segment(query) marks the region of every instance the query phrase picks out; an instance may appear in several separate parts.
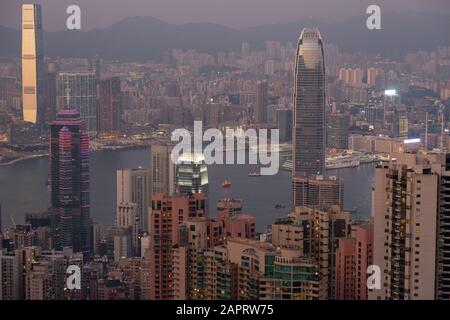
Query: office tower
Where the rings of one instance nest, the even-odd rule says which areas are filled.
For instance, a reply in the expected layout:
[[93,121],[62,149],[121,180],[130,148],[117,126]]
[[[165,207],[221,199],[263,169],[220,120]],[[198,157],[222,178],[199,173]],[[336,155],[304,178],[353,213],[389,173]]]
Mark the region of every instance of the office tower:
[[22,282],[20,270],[21,270],[20,258],[19,254],[13,252],[9,252],[3,251],[0,247],[0,300],[19,300],[21,297]]
[[291,141],[292,139],[292,110],[288,109],[277,109],[276,111],[277,127],[279,130],[279,138],[281,143]]
[[134,243],[133,231],[133,227],[116,227],[118,226],[110,228],[110,237],[112,238],[113,246],[113,252],[114,262],[118,262],[120,259],[129,258],[135,255],[134,249],[135,241]]
[[97,133],[97,81],[95,72],[88,71],[86,72],[60,72],[57,77],[57,104],[58,110],[65,109],[75,109],[80,113],[80,117],[86,121],[86,126],[89,136],[95,136]]
[[312,175],[310,176],[301,176],[292,178],[293,189],[294,189],[293,207],[300,206],[327,206],[334,205],[343,206],[343,190],[344,188],[342,180],[334,176],[326,177],[319,175]]
[[319,286],[318,287],[318,295],[320,299],[325,299],[334,297],[335,287],[335,255],[338,242],[340,238],[347,238],[351,233],[350,212],[342,210],[338,206],[320,207],[311,207],[297,206],[287,217],[276,221],[272,226],[272,244],[275,246],[289,248],[297,248],[300,252],[300,256],[307,258],[317,265]]
[[295,85],[293,119],[293,151],[292,155],[293,163],[293,168],[292,173],[293,177],[305,174],[323,174],[325,167],[325,75],[323,45],[321,35],[317,29],[304,29],[301,34],[298,44],[295,65]]
[[162,194],[153,194],[152,201],[150,240],[150,268],[151,272],[150,279],[150,299],[154,300],[169,299],[173,299],[174,295],[173,286],[173,255],[172,246],[179,242],[179,229],[181,225],[187,222],[189,218],[205,217],[206,200],[203,194],[169,196]]
[[327,114],[327,147],[331,148],[342,149],[347,149],[348,145],[348,131],[350,120],[349,116],[345,114],[333,113]]
[[150,163],[151,185],[151,190],[152,194],[161,193],[168,195],[173,195],[175,188],[175,165],[172,160],[171,155],[172,146],[168,144],[152,144],[150,147]]
[[117,214],[116,227],[120,229],[130,229],[130,238],[131,246],[130,255],[126,255],[125,257],[137,256],[141,256],[140,246],[141,242],[140,237],[143,232],[141,230],[141,222],[137,213],[137,205],[134,203],[122,202],[117,205]]
[[334,299],[345,300],[367,300],[368,296],[367,284],[367,267],[373,264],[373,223],[362,223],[352,226],[352,234],[351,238],[340,238],[338,241],[338,248],[336,249],[335,278],[335,294]]
[[46,71],[44,79],[45,79],[45,96],[44,101],[45,99],[44,107],[45,105],[45,119],[46,123],[50,123],[51,121],[55,120],[57,112],[56,91],[56,78],[57,74],[53,71]]
[[201,154],[191,153],[193,154],[182,154],[179,159],[180,163],[176,165],[176,189],[178,193],[187,195],[191,194],[202,193],[208,197],[209,190],[208,175],[207,166],[204,161],[204,156]]
[[[130,207],[132,205],[135,207],[136,217],[139,227],[138,233],[148,232],[149,226],[148,210],[150,206],[151,196],[151,181],[149,169],[138,168],[133,169],[121,169],[117,170],[117,204],[118,212],[120,212],[120,206]],[[127,226],[131,226],[132,222],[132,218],[130,221]]]
[[91,231],[89,188],[90,183],[89,162],[89,138],[85,129],[86,121],[80,118],[79,112],[75,110],[64,109],[59,112],[56,120],[51,123],[50,136],[50,157],[51,201],[52,211],[56,216],[57,220],[55,247],[60,248],[70,246],[76,252],[82,251],[88,253],[91,248]]
[[43,36],[42,25],[41,6],[38,4],[24,4],[22,7],[22,76],[23,120],[29,122],[41,125],[44,123],[44,69],[43,44]]
[[267,116],[268,94],[268,82],[266,81],[257,81],[256,86],[256,101],[255,116],[254,118],[256,123],[266,123],[267,121]]
[[20,108],[22,104],[22,89],[19,80],[15,77],[0,76],[0,111],[16,110]]
[[415,151],[395,154],[388,165],[381,165],[376,168],[374,184],[372,195],[372,214],[374,221],[374,264],[380,266],[381,272],[381,289],[369,291],[369,299],[450,299],[450,293],[448,282],[450,277],[447,271],[450,265],[447,258],[450,251],[450,246],[447,240],[450,234],[447,223],[450,216],[448,206],[449,196],[450,156],[444,153],[430,153],[420,149]]
[[101,225],[97,223],[92,223],[92,254],[95,255],[101,255],[101,244],[102,238],[101,229]]
[[120,133],[121,100],[121,83],[119,77],[115,77],[99,81],[98,127],[98,133],[101,135],[108,135]]

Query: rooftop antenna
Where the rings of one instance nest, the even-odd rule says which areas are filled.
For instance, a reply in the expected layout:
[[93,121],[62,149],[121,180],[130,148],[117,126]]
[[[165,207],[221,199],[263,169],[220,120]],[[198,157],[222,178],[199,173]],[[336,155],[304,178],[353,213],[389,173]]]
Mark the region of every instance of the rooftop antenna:
[[[69,109],[70,107],[70,94],[71,90],[69,86],[66,86],[65,90],[66,96],[66,109]],[[68,84],[68,81],[65,83]]]
[[16,224],[14,218],[13,219],[12,215],[10,215],[10,218],[14,228],[16,228]]
[[441,132],[440,137],[440,149],[443,150],[444,150],[444,113],[442,109],[441,108],[440,115]]
[[425,150],[428,150],[428,112],[426,112],[426,119],[425,134]]

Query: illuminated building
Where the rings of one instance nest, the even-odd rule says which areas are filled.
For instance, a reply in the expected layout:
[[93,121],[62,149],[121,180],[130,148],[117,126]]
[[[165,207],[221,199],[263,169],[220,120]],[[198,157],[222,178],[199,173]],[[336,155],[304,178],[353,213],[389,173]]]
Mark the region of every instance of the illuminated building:
[[38,4],[24,4],[22,7],[22,74],[23,120],[29,122],[36,124],[43,124],[44,120],[44,68],[43,45],[42,17],[41,12],[41,6]]
[[85,121],[80,118],[78,111],[66,109],[59,112],[56,120],[51,123],[50,142],[50,160],[51,200],[52,210],[57,217],[56,239],[55,244],[56,248],[71,247],[76,251],[90,252],[91,242],[90,202],[89,197],[90,190],[89,159],[89,139],[85,127]]

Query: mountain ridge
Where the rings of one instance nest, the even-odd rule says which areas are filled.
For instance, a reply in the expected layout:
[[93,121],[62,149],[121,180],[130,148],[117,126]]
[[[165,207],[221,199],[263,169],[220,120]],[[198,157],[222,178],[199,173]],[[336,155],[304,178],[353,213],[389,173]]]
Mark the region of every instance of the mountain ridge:
[[[265,41],[271,40],[296,43],[302,27],[318,27],[325,43],[335,44],[344,52],[361,52],[378,53],[390,58],[401,58],[405,53],[423,50],[434,50],[441,46],[450,46],[450,15],[438,13],[412,13],[383,13],[381,21],[381,30],[368,30],[365,25],[367,16],[363,15],[332,23],[320,22],[313,19],[304,19],[297,22],[287,22],[241,29],[237,29],[208,22],[200,22],[181,24],[171,24],[153,17],[128,17],[107,27],[83,31],[60,31],[44,32],[44,51],[47,56],[76,57],[88,57],[98,54],[103,58],[127,61],[142,61],[161,58],[164,51],[175,49],[192,49],[213,54],[222,51],[238,51],[242,41],[248,41],[253,48],[262,48]],[[20,31],[8,27],[0,26],[0,50],[0,54],[20,56]]]

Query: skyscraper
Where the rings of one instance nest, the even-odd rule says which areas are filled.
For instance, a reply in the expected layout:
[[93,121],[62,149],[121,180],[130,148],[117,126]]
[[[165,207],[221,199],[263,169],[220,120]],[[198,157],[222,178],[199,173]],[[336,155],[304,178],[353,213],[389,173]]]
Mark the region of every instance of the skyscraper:
[[22,7],[22,82],[23,104],[23,118],[25,121],[37,124],[44,124],[44,70],[42,24],[41,6],[37,4],[24,4]]
[[268,93],[268,85],[267,81],[257,81],[256,88],[256,100],[255,117],[255,121],[258,123],[266,123],[267,121],[267,115]]
[[55,247],[60,248],[65,246],[72,247],[75,252],[81,251],[86,252],[90,251],[91,243],[91,231],[89,189],[90,182],[89,169],[89,139],[85,128],[86,122],[80,118],[78,111],[66,109],[59,112],[55,121],[51,123],[50,140],[50,163],[51,185],[51,205],[57,221]]
[[208,174],[207,167],[205,163],[203,154],[197,154],[193,153],[191,154],[184,154],[180,156],[179,161],[180,163],[176,165],[176,187],[177,191],[181,194],[187,195],[199,193],[204,193],[208,198],[209,191]]
[[450,155],[438,152],[427,152],[420,149],[416,151],[394,154],[389,165],[381,165],[376,168],[372,198],[372,215],[374,219],[374,239],[373,262],[380,267],[381,275],[381,288],[369,292],[369,299],[407,300],[426,299],[449,299],[450,293],[448,284],[450,277],[448,271],[450,267],[449,257],[450,247],[448,240],[450,232],[448,227],[449,215],[449,197]]
[[292,182],[294,194],[292,201],[293,206],[307,206],[311,207],[318,206],[323,206],[337,205],[342,207],[343,203],[343,181],[334,176],[324,177],[322,175],[310,176],[300,176],[292,178]]
[[152,194],[161,193],[168,195],[172,195],[174,193],[175,183],[175,165],[171,158],[171,154],[172,146],[168,144],[152,144],[150,148],[150,159],[151,189]]
[[202,217],[206,216],[205,205],[205,196],[202,194],[198,194],[187,196],[176,195],[171,197],[161,194],[156,194],[152,196],[152,205],[150,239],[150,254],[151,274],[150,278],[151,282],[150,298],[156,300],[172,299],[174,297],[173,280],[173,255],[172,246],[178,242],[179,236],[179,228],[182,224],[186,223],[189,218]]
[[58,110],[70,108],[75,109],[80,113],[80,117],[86,120],[86,128],[89,136],[95,136],[97,133],[97,80],[95,72],[91,71],[84,72],[62,72],[58,74],[57,81],[57,102]]
[[324,172],[325,160],[325,79],[324,56],[322,39],[320,33],[317,29],[304,29],[301,33],[297,49],[295,68],[295,85],[293,119],[293,176],[297,176],[303,174],[315,174]]
[[327,147],[332,148],[343,149],[347,149],[348,145],[348,131],[350,119],[349,115],[337,113],[330,113],[327,117]]
[[284,142],[291,141],[292,139],[292,110],[288,109],[277,109],[276,112],[277,127],[279,130],[279,136],[280,142]]
[[101,80],[99,84],[98,127],[98,134],[107,134],[118,133],[120,130],[121,99],[121,83],[119,77],[114,77],[109,79]]
[[[133,169],[121,169],[117,170],[117,205],[118,215],[121,209],[128,211],[130,206],[134,207],[136,216],[138,222],[139,230],[135,230],[139,233],[144,232],[148,232],[149,228],[148,211],[151,199],[151,194],[150,185],[151,187],[149,170],[141,168],[137,168]],[[132,222],[124,224],[119,223],[118,226],[131,226]]]

